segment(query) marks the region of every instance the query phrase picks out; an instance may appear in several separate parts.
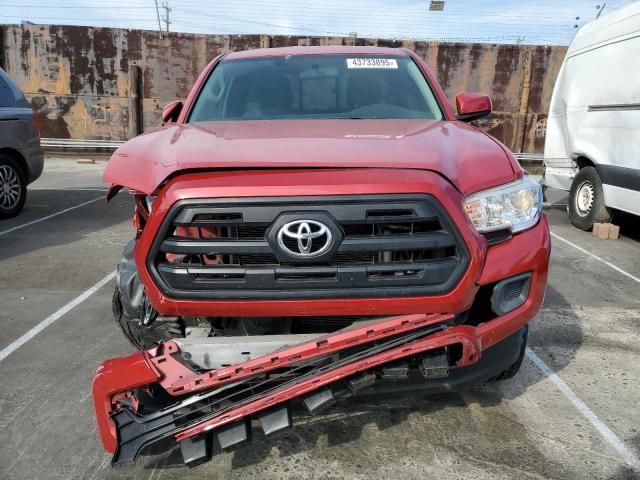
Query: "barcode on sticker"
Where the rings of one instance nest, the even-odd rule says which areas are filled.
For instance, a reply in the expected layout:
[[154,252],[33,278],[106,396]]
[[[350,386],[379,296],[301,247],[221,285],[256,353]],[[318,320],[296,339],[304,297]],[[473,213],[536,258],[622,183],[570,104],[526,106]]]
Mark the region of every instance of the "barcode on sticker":
[[397,69],[398,67],[396,59],[380,58],[370,58],[366,57],[364,58],[347,58],[347,66],[349,69],[368,68],[376,68]]

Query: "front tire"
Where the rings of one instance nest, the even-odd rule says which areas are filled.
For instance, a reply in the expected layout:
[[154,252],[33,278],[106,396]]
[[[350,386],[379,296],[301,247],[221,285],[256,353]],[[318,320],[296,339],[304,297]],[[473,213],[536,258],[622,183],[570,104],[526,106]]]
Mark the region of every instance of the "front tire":
[[0,155],[0,219],[10,218],[16,216],[22,209],[26,201],[27,187],[26,180],[22,171],[18,163],[14,158],[4,155]]
[[524,332],[521,347],[517,358],[515,362],[509,367],[496,376],[492,377],[489,381],[502,381],[510,379],[514,377],[519,371],[523,362],[526,351],[528,339],[528,326],[525,326],[526,330]]
[[601,179],[594,167],[588,166],[579,170],[572,183],[569,195],[568,210],[571,223],[576,227],[582,230],[588,230],[592,229],[594,223],[607,223],[611,218],[611,211],[605,206],[604,196]]

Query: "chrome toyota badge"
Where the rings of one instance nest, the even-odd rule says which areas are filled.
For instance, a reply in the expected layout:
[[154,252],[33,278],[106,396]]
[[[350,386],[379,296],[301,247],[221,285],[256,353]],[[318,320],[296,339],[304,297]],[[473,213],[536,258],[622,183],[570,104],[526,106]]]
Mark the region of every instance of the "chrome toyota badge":
[[288,255],[301,258],[310,258],[319,256],[330,250],[333,245],[333,237],[329,228],[324,224],[318,221],[302,219],[304,220],[296,220],[286,223],[278,230],[277,237],[277,243],[280,249]]

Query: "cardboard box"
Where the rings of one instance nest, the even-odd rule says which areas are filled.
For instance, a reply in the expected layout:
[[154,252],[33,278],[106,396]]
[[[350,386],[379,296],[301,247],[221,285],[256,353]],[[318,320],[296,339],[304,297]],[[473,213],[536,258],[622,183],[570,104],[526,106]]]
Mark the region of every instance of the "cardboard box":
[[603,223],[595,223],[593,227],[593,235],[600,239],[608,239],[609,233],[609,224]]
[[592,235],[596,237],[598,237],[598,235],[599,231],[603,224],[599,223],[594,223],[593,226],[592,231]]
[[616,225],[609,223],[594,223],[592,233],[595,236],[600,239],[618,239],[620,227]]

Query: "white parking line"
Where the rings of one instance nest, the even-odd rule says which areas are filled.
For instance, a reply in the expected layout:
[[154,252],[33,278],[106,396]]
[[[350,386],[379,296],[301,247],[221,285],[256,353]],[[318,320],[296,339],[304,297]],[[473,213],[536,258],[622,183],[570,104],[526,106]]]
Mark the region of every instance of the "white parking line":
[[[568,399],[574,406],[593,426],[607,443],[612,446],[632,469],[635,473],[640,473],[640,461],[624,444],[606,424],[600,420],[590,408],[581,400],[576,395],[566,383],[539,357],[528,347],[525,354],[543,373]],[[599,261],[612,269],[638,283],[640,283],[640,278],[639,278],[566,239],[555,233],[551,232],[552,237]]]
[[565,396],[574,406],[593,426],[605,441],[615,449],[634,472],[640,473],[640,461],[624,444],[606,424],[600,420],[590,408],[581,400],[576,395],[566,383],[556,374],[547,365],[534,351],[527,347],[526,355]]
[[0,231],[0,236],[16,231],[47,220],[57,216],[76,209],[95,202],[103,199],[104,197],[102,196],[65,209],[49,215],[8,229],[6,230]]
[[638,283],[640,283],[640,278],[633,275],[594,254],[575,244],[552,232],[551,231],[551,236],[569,245],[583,253],[594,258],[620,273],[624,275]]
[[114,270],[92,287],[87,290],[32,328],[19,338],[0,351],[0,362],[12,353],[18,349],[50,325],[74,308],[84,301],[110,281],[115,278],[116,273]]
[[70,188],[63,187],[57,188],[59,187],[29,187],[29,191],[79,191],[102,192],[108,192],[108,189],[100,187],[90,188],[92,187],[82,188],[78,188],[68,187]]

